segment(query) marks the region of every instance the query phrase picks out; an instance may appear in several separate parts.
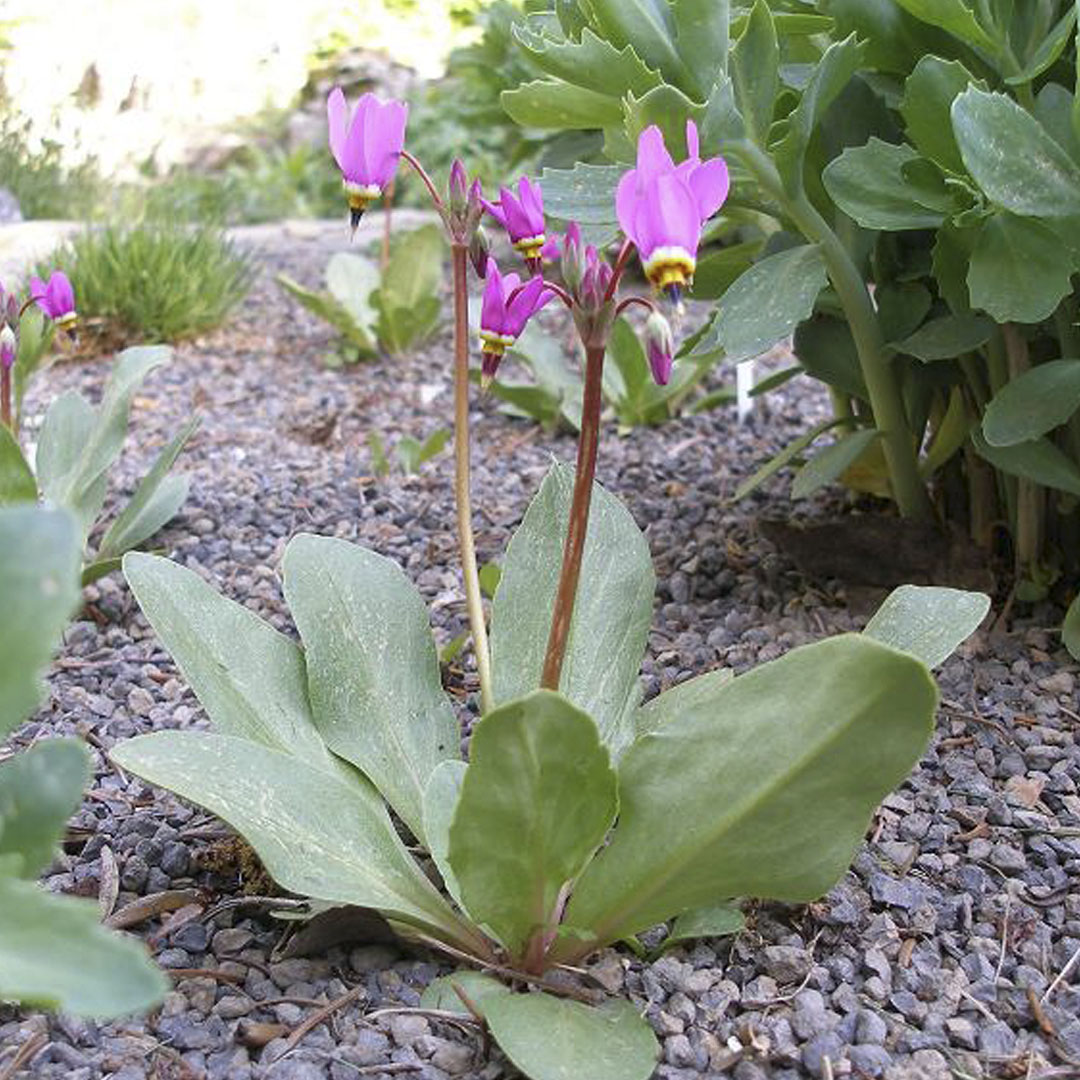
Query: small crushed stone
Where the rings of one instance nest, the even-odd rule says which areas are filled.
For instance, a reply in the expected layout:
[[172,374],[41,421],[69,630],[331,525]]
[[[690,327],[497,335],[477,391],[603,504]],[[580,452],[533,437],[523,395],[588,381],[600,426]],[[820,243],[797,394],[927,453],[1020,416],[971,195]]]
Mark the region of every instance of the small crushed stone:
[[[1080,969],[1056,980],[1080,947],[1080,712],[1075,665],[1059,647],[1052,610],[1037,610],[1009,634],[978,634],[938,672],[943,701],[933,744],[912,776],[886,800],[843,882],[810,906],[750,905],[747,931],[678,948],[651,963],[608,949],[593,962],[601,986],[631,996],[663,1042],[658,1080],[727,1075],[743,1080],[807,1077],[1038,1077],[1080,1061]],[[328,253],[348,248],[342,228],[260,243],[257,289],[232,327],[179,347],[174,363],[152,375],[135,401],[131,438],[115,484],[128,493],[157,450],[194,409],[204,421],[180,464],[193,478],[189,503],[154,543],[284,631],[291,632],[277,574],[284,544],[300,530],[359,541],[398,560],[429,602],[440,645],[467,626],[455,558],[449,453],[412,476],[373,480],[366,434],[427,436],[450,414],[450,348],[447,330],[407,358],[331,372],[318,363],[334,346],[329,330],[277,290],[272,275],[283,269],[309,286],[319,284]],[[152,1017],[105,1023],[0,1009],[0,1061],[38,1032],[49,1040],[24,1074],[44,1079],[353,1080],[356,1076],[494,1080],[516,1074],[496,1049],[484,1058],[478,1036],[406,1013],[365,1022],[370,1010],[416,1005],[424,985],[448,969],[441,958],[382,943],[336,946],[306,958],[277,958],[282,926],[253,907],[235,907],[162,933],[160,918],[136,927],[163,967],[176,971],[175,988]],[[649,539],[660,583],[643,676],[647,694],[721,664],[743,671],[798,645],[861,626],[840,584],[810,584],[754,530],[758,514],[792,515],[781,481],[737,505],[728,501],[737,483],[826,409],[817,387],[795,379],[739,427],[730,408],[619,436],[606,426],[598,477],[625,500]],[[139,896],[176,888],[201,889],[209,907],[253,885],[219,821],[111,768],[103,753],[118,740],[162,728],[202,727],[206,718],[117,574],[87,589],[87,612],[67,630],[46,705],[13,739],[15,749],[47,736],[79,734],[89,741],[97,762],[91,789],[73,823],[78,838],[44,878],[49,889],[95,898],[114,862],[120,879],[117,909]],[[474,500],[480,561],[497,560],[554,455],[572,461],[573,441],[501,415],[495,401],[474,402]],[[58,366],[38,388],[34,403],[72,386],[100,394],[103,365]],[[358,996],[283,1056],[288,1034],[315,1009],[358,986]],[[822,499],[795,510],[802,515],[835,514],[838,504]],[[564,322],[545,314],[554,334],[569,335]],[[471,671],[455,687],[473,690]]]

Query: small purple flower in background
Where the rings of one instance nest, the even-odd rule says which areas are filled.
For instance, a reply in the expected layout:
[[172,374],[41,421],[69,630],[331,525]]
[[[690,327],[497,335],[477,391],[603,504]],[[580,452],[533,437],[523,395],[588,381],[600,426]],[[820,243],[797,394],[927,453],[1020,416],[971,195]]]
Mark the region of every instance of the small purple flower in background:
[[520,252],[533,272],[539,270],[542,251],[546,242],[543,202],[540,186],[524,177],[519,181],[517,197],[508,187],[500,187],[500,198],[498,202],[483,200],[484,207],[507,231],[514,248]]
[[702,225],[722,204],[729,190],[728,170],[721,156],[701,162],[697,126],[689,119],[685,128],[689,158],[676,166],[667,150],[660,130],[655,124],[643,130],[638,141],[637,166],[621,178],[616,193],[617,216],[624,233],[637,247],[646,276],[655,287],[666,292],[678,303],[683,287],[692,281]]
[[0,283],[0,370],[6,373],[10,371],[14,363],[18,347],[19,304],[15,295],[7,292]]
[[380,195],[395,173],[403,147],[408,105],[398,101],[381,102],[373,93],[362,94],[350,118],[345,96],[341,88],[336,88],[328,95],[327,106],[330,149],[342,173],[344,187],[350,211],[351,227],[355,230],[367,206]]
[[16,333],[9,324],[5,322],[0,330],[0,370],[9,371],[14,364],[18,343]]
[[68,327],[76,321],[75,301],[73,289],[67,276],[61,270],[54,270],[47,283],[36,277],[30,279],[30,290],[32,298],[43,312],[59,327]]
[[507,347],[511,346],[523,330],[530,317],[544,306],[554,295],[540,276],[532,277],[525,285],[521,285],[519,275],[512,273],[503,276],[493,258],[488,258],[481,311],[480,338],[482,353],[482,386],[486,388],[494,377]]
[[657,311],[652,311],[646,322],[644,332],[647,357],[654,380],[659,385],[664,386],[669,382],[673,364],[674,340],[671,327],[664,315]]

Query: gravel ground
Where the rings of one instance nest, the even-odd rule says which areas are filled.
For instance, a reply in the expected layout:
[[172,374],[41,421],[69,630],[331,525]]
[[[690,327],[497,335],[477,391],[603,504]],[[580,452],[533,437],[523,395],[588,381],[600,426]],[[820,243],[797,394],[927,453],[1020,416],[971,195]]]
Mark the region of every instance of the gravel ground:
[[[661,1080],[729,1074],[740,1080],[770,1076],[1041,1077],[1080,1075],[1080,970],[1074,962],[1080,945],[1080,725],[1076,671],[1053,634],[1054,612],[1036,611],[1006,634],[977,636],[939,672],[944,702],[934,743],[912,777],[886,801],[849,874],[827,897],[807,907],[752,905],[745,933],[677,949],[651,964],[609,949],[595,963],[607,989],[629,993],[663,1041]],[[127,491],[154,451],[194,408],[205,418],[182,463],[193,476],[192,498],[159,540],[172,556],[282,628],[289,626],[276,573],[286,539],[301,529],[361,541],[399,560],[430,603],[441,642],[463,629],[465,615],[455,570],[448,453],[414,476],[372,480],[365,434],[425,436],[450,413],[449,342],[444,334],[412,357],[338,373],[317,363],[332,345],[324,329],[278,292],[271,277],[279,268],[315,285],[328,252],[345,246],[338,229],[253,236],[263,269],[254,295],[230,329],[180,347],[173,365],[152,375],[136,402],[131,443],[118,477]],[[68,1080],[163,1078],[306,1080],[407,1076],[424,1080],[515,1075],[496,1050],[485,1058],[477,1037],[406,1013],[365,1022],[370,1010],[413,1004],[442,961],[382,943],[337,946],[308,957],[278,958],[280,925],[253,908],[234,908],[163,931],[157,918],[134,927],[175,976],[175,988],[155,1016],[106,1024],[0,1009],[0,1074],[14,1047],[41,1032],[49,1039],[25,1075]],[[840,583],[809,583],[754,530],[756,515],[788,513],[781,483],[737,506],[726,500],[738,481],[825,407],[811,388],[792,383],[741,428],[727,409],[602,441],[599,476],[626,500],[649,539],[660,582],[644,677],[648,693],[712,666],[742,670],[800,644],[861,625]],[[119,575],[88,589],[87,614],[69,628],[46,706],[14,738],[16,747],[50,735],[79,733],[92,744],[98,768],[69,845],[45,880],[49,888],[93,897],[119,880],[113,909],[168,889],[190,889],[208,908],[260,885],[237,859],[219,822],[111,769],[102,751],[137,732],[204,724],[202,710],[153,636]],[[481,560],[497,558],[551,457],[572,458],[573,442],[503,416],[491,401],[476,404],[475,498]],[[323,1004],[358,986],[357,997],[283,1056],[288,1034]],[[100,387],[105,369],[88,363],[56,369],[47,389]],[[826,514],[837,506],[823,499],[803,512]]]

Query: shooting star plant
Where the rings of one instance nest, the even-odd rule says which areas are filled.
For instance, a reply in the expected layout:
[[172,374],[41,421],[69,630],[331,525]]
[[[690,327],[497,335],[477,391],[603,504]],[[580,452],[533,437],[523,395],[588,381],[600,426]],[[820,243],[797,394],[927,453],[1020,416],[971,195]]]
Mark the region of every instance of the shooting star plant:
[[[647,1080],[657,1062],[656,1038],[632,1004],[565,981],[593,952],[670,920],[688,920],[700,936],[731,932],[742,919],[731,899],[750,895],[803,903],[821,896],[845,872],[879,801],[916,763],[930,734],[937,692],[929,673],[986,615],[987,597],[948,590],[898,589],[866,630],[801,648],[738,679],[714,670],[641,705],[640,666],[647,642],[655,583],[647,541],[621,503],[595,483],[603,360],[618,312],[635,303],[648,309],[647,352],[656,380],[667,378],[672,346],[670,330],[648,297],[618,297],[619,280],[636,247],[626,239],[613,266],[570,225],[561,245],[562,284],[535,276],[523,285],[486,258],[489,332],[506,336],[550,293],[569,310],[585,349],[585,392],[576,472],[554,465],[510,542],[492,604],[490,648],[476,574],[469,499],[467,266],[482,208],[479,187],[455,166],[446,200],[406,150],[400,154],[421,175],[446,226],[453,266],[456,475],[459,539],[481,689],[481,711],[464,761],[456,713],[444,688],[424,602],[394,561],[340,539],[297,535],[284,554],[284,593],[303,647],[183,568],[153,555],[128,555],[124,570],[143,610],[205,707],[215,730],[156,732],[115,747],[117,764],[219,814],[245,835],[279,885],[325,906],[354,905],[379,911],[396,933],[483,971],[437,981],[424,996],[428,1008],[470,1008],[525,1075]],[[649,209],[673,182],[692,192],[692,160],[633,180],[633,201]],[[651,240],[694,256],[695,244],[646,209]],[[389,815],[391,809],[438,869],[440,889],[413,858]],[[519,993],[490,976],[542,991]],[[673,261],[660,289],[676,285]]]

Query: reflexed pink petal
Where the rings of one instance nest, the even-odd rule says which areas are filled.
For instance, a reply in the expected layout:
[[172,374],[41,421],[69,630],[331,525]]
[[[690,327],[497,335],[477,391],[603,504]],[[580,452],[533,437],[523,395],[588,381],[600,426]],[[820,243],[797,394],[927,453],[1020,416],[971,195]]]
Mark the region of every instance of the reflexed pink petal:
[[506,225],[505,214],[501,205],[497,202],[492,202],[482,197],[481,202],[485,210],[501,224],[505,229]]
[[47,288],[44,282],[40,278],[33,276],[30,280],[30,294],[33,299],[39,301],[47,296]]
[[635,223],[638,238],[637,242],[642,259],[646,261],[657,248],[665,246],[681,247],[691,255],[695,255],[700,235],[701,222],[696,200],[689,186],[680,178],[671,173],[658,177],[639,203]]
[[506,320],[506,306],[503,280],[495,260],[489,257],[487,261],[487,267],[484,292],[483,290],[480,329],[496,333],[503,334]]
[[348,108],[344,93],[340,87],[335,87],[328,96],[327,101],[328,133],[330,150],[339,168],[343,168],[343,153],[347,135],[348,113]]
[[366,183],[378,185],[381,189],[390,181],[396,169],[404,141],[404,135],[407,118],[407,105],[397,101],[382,103],[376,100],[368,115],[364,135],[364,156],[367,169]]
[[505,226],[512,242],[534,235],[531,229],[530,220],[525,210],[517,199],[509,189],[504,187],[500,189],[501,195],[500,200],[505,216]]
[[514,337],[520,334],[531,316],[552,298],[554,294],[548,289],[540,276],[532,277],[508,304],[505,333]]
[[697,202],[700,220],[703,221],[712,216],[724,202],[729,192],[730,180],[727,165],[722,157],[715,157],[698,165],[689,177],[689,184]]
[[73,288],[67,276],[61,271],[57,270],[52,273],[48,284],[47,291],[54,307],[54,318],[74,311],[75,306]]
[[365,133],[373,108],[377,106],[377,98],[370,92],[361,96],[353,112],[342,154],[341,168],[346,180],[354,183],[365,184],[369,183],[370,162],[366,158]]
[[666,148],[661,130],[657,125],[651,125],[639,135],[637,151],[637,163],[638,183],[642,190],[648,187],[659,175],[673,171],[675,166],[671,157]]
[[540,250],[540,256],[543,260],[552,261],[560,258],[562,249],[562,241],[558,234],[552,234],[546,240]]
[[686,122],[685,134],[688,153],[688,159],[696,161],[699,157],[700,148],[698,130],[696,124],[692,119],[688,118]]
[[529,222],[530,235],[538,235],[544,231],[544,213],[541,188],[527,177],[523,177],[519,184],[519,200]]
[[617,186],[615,199],[617,216],[620,226],[627,237],[636,243],[636,237],[634,233],[634,223],[639,195],[637,188],[637,171],[632,169],[623,174]]

